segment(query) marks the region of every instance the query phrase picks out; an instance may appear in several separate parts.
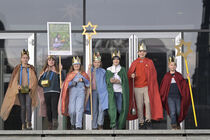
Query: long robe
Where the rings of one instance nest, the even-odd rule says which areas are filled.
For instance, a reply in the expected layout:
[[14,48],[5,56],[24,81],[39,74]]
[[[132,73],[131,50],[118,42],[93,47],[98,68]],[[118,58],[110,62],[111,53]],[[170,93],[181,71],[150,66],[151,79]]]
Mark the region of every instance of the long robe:
[[[143,61],[145,68],[146,77],[148,85],[148,92],[150,103],[151,116],[152,120],[158,120],[163,119],[163,110],[160,96],[157,79],[157,73],[154,65],[152,60],[147,58],[144,58]],[[137,64],[140,62],[140,58],[137,58],[131,65],[128,72],[130,94],[129,109],[127,120],[133,120],[138,118],[137,113],[135,114],[137,115],[132,115],[131,112],[132,108],[135,108],[137,112],[137,109],[135,97],[133,94],[133,78],[131,78],[131,74],[135,72]],[[133,99],[134,97],[134,101],[133,103]]]
[[[185,79],[183,77],[179,72],[175,72],[174,80],[175,78],[175,80],[181,95],[181,99],[180,114],[178,118],[178,121],[179,123],[183,121],[185,118],[188,112],[188,109],[191,101],[190,99],[189,86]],[[161,83],[160,90],[161,99],[164,107],[166,110],[169,115],[170,113],[168,105],[168,96],[171,83],[172,75],[171,76],[170,72],[167,72],[164,77]]]
[[[129,90],[128,81],[125,68],[121,67],[120,71],[118,73],[121,79],[122,89],[122,108],[121,112],[119,116],[118,123],[118,129],[123,129],[125,126],[125,124],[128,112],[129,96]],[[107,70],[106,75],[107,88],[108,92],[109,102],[109,107],[108,111],[110,119],[110,127],[113,128],[116,124],[117,114],[117,110],[115,100],[114,94],[113,85],[110,81],[110,78],[114,76],[114,72],[113,74],[110,70]]]
[[[68,116],[69,115],[68,111],[69,99],[69,87],[68,89],[69,85],[69,82],[72,81],[72,80],[76,75],[78,73],[72,72],[68,74],[63,84],[63,87],[62,88],[60,98],[61,96],[61,111],[62,115]],[[89,79],[88,75],[84,72],[82,72],[81,75],[84,76],[88,81]]]
[[[101,104],[101,107],[103,111],[107,109],[108,109],[108,94],[106,82],[106,71],[102,68],[97,68],[96,71],[95,79],[96,81],[97,92],[99,96],[99,101],[100,99],[99,103]],[[90,102],[89,99],[86,107],[86,113],[89,114],[90,114]],[[92,67],[91,72],[93,72],[93,68]],[[92,74],[93,76],[93,73]],[[94,104],[93,105],[94,107]]]
[[[4,121],[7,120],[8,117],[10,113],[13,106],[16,105],[20,105],[19,99],[18,96],[19,92],[18,87],[18,83],[20,75],[21,64],[20,64],[16,66],[13,71],[11,77],[8,88],[7,90],[2,104],[1,107],[0,115]],[[29,86],[30,92],[29,94],[32,100],[32,106],[33,108],[37,106],[37,95],[36,91],[38,83],[36,74],[35,69],[33,66],[28,64],[29,72],[29,82],[30,80]]]

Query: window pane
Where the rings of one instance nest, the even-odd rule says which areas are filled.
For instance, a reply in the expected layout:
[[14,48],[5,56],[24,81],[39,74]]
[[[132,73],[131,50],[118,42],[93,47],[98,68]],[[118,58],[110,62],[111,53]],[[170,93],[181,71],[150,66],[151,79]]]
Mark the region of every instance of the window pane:
[[82,27],[83,21],[82,23],[83,17],[83,8],[82,10],[83,5],[82,1],[74,0],[64,0],[60,1],[56,0],[38,0],[34,1],[22,0],[15,1],[9,0],[2,0],[0,6],[0,19],[3,23],[7,31],[8,30],[40,30],[47,29],[47,22],[72,22],[72,29],[81,29]]

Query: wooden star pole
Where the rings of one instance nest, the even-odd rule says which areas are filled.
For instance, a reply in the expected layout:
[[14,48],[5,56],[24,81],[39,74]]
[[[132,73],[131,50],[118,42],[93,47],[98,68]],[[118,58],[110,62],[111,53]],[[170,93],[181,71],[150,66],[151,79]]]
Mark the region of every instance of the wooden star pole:
[[[82,35],[84,35],[88,36],[89,48],[89,64],[91,64],[91,48],[90,43],[92,35],[95,35],[96,33],[96,29],[98,25],[92,25],[91,21],[90,23],[89,21],[87,25],[83,25],[82,28],[83,26],[83,31]],[[90,83],[90,87],[89,90],[90,98],[91,112],[91,120],[93,120],[93,116],[92,113],[93,115],[92,110],[92,82],[91,73],[91,69],[89,72]],[[88,33],[86,28],[88,28],[89,27],[93,28],[92,31],[93,32]]]
[[61,70],[61,56],[59,56],[59,68],[60,80],[59,78],[60,82],[60,90],[62,87],[62,81],[61,77],[62,79]]
[[[197,119],[194,105],[194,101],[192,92],[191,83],[189,75],[188,64],[187,60],[187,56],[191,53],[192,53],[192,50],[190,46],[191,46],[191,42],[184,42],[182,39],[180,43],[180,44],[174,47],[177,49],[177,56],[183,56],[185,60],[186,70],[188,77],[187,75],[189,85],[191,100],[193,110],[194,118],[195,125],[197,128]],[[181,50],[182,46],[187,46],[187,52],[183,53],[182,52]]]

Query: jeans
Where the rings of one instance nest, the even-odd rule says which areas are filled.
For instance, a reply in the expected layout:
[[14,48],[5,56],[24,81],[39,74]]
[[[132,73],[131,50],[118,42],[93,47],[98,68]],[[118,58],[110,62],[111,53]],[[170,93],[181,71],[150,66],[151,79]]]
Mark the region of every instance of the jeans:
[[171,124],[177,124],[178,118],[180,114],[180,113],[181,98],[180,97],[176,98],[178,97],[168,97],[168,104],[170,115],[171,120]]
[[70,88],[69,93],[69,107],[68,105],[69,110],[69,114],[71,119],[70,118],[71,122],[71,125],[75,125],[77,129],[78,128],[82,128],[82,124],[84,109],[84,105],[85,95],[84,88],[80,88],[82,87],[78,88],[74,88],[72,91]]
[[[32,100],[28,92],[27,94],[20,93],[19,92],[18,97],[20,102],[21,108],[21,120],[22,124],[25,124],[25,120],[27,122],[31,122],[32,110],[32,105],[31,107],[32,103]],[[27,115],[27,120],[26,118]]]
[[54,92],[46,92],[48,93],[44,93],[45,102],[46,102],[47,113],[47,117],[49,122],[52,122],[52,119],[56,119],[57,121],[58,117],[58,107],[59,95],[61,94]]
[[93,90],[92,93],[93,111],[93,117],[92,124],[92,128],[94,128],[94,129],[98,127],[97,125],[103,125],[104,121],[104,113],[101,106],[99,98],[99,93],[95,90]]
[[118,92],[114,92],[115,100],[116,105],[118,114],[120,114],[122,109],[122,93]]

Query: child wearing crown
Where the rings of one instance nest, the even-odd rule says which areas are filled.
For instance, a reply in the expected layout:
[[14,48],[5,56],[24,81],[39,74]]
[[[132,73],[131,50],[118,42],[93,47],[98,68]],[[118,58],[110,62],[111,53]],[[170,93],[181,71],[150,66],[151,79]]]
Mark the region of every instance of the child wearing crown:
[[2,104],[1,109],[0,116],[1,116],[3,120],[7,120],[8,117],[12,108],[14,104],[22,106],[21,107],[21,114],[22,130],[26,130],[24,129],[31,130],[32,128],[31,121],[32,111],[32,107],[35,107],[37,104],[37,97],[36,93],[37,83],[37,79],[35,69],[32,65],[28,64],[29,58],[29,54],[28,50],[23,49],[21,53],[21,64],[19,64],[15,67],[13,71],[5,97]]
[[180,122],[182,122],[185,118],[188,112],[188,109],[190,104],[190,100],[189,87],[187,82],[180,73],[176,71],[176,63],[174,59],[174,57],[169,57],[168,64],[169,72],[166,73],[161,83],[160,90],[161,97],[163,105],[169,115],[171,119],[171,125],[172,129],[180,129]]
[[[40,74],[39,82],[39,86],[43,88],[43,92],[38,92],[39,97],[40,101],[40,109],[45,105],[45,113],[41,113],[43,114],[47,114],[48,124],[48,128],[49,130],[54,129],[54,130],[57,129],[58,125],[58,104],[60,93],[60,77],[58,65],[56,64],[56,60],[55,56],[48,56],[48,57],[42,70]],[[62,81],[64,81],[64,75],[62,71],[62,77],[61,75]],[[44,117],[47,115],[41,115]],[[43,110],[39,112],[43,112],[44,110]],[[60,68],[62,69],[62,65]]]
[[[139,56],[131,65],[129,69],[128,73],[130,92],[130,100],[129,109],[128,120],[133,120],[138,118],[139,120],[139,129],[151,129],[151,119],[156,120],[162,119],[163,117],[163,112],[162,105],[160,97],[157,79],[157,75],[155,67],[152,60],[148,58],[145,57],[147,53],[146,50],[146,45],[143,43],[139,45],[138,50],[138,56]],[[134,107],[137,111],[137,114],[132,114],[132,110]],[[144,105],[145,107],[145,120],[144,117]],[[134,103],[133,101],[134,98]]]
[[[99,67],[101,66],[101,57],[99,53],[100,52],[94,53],[93,60],[93,68],[91,64],[89,66],[88,75],[91,70],[92,84],[92,103],[93,113],[92,128],[93,130],[97,130],[97,129],[101,130],[103,129],[104,117],[104,111],[108,109],[108,94],[106,82],[106,72],[103,68]],[[86,110],[90,110],[90,104],[88,104]]]
[[120,65],[120,54],[119,50],[118,52],[115,51],[112,55],[113,64],[111,67],[107,68],[106,77],[107,86],[109,101],[109,105],[108,112],[110,119],[110,128],[113,129],[123,129],[125,126],[125,124],[128,112],[129,97],[129,93],[128,80],[125,68],[121,66]]
[[83,116],[84,110],[84,103],[85,99],[86,87],[89,87],[89,78],[87,74],[85,72],[81,64],[80,58],[77,55],[76,59],[74,56],[73,58],[71,67],[69,73],[68,73],[63,85],[61,97],[62,102],[61,103],[61,108],[62,114],[66,116],[69,115],[71,120],[71,129],[75,129],[80,130],[82,129]]

